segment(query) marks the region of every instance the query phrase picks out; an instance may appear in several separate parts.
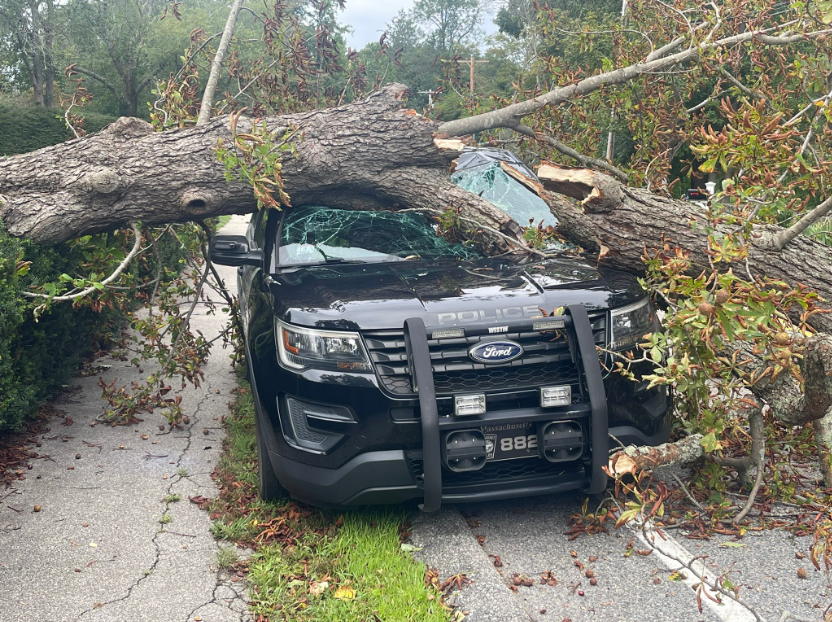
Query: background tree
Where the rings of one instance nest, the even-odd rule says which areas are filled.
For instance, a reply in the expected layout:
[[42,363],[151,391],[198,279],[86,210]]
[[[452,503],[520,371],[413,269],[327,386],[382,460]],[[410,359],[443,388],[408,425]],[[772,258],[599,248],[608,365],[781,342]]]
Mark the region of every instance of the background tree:
[[54,0],[1,0],[0,5],[0,37],[1,45],[11,52],[10,57],[20,63],[22,71],[18,70],[18,77],[27,79],[33,90],[34,102],[36,106],[52,107],[54,103],[55,64],[54,41],[57,24],[56,8]]
[[484,15],[483,6],[479,0],[416,0],[411,13],[412,17],[422,26],[426,35],[426,43],[442,54],[448,54],[458,51],[459,47],[470,43],[482,33],[481,26]]
[[[189,28],[175,17],[172,10],[166,12],[167,0],[125,0],[118,2],[107,0],[72,0],[66,5],[67,21],[67,35],[63,61],[74,66],[75,71],[89,78],[91,86],[96,91],[103,88],[107,92],[99,92],[109,100],[114,112],[135,117],[150,98],[150,92],[156,78],[163,76],[178,66],[180,53],[188,43],[187,32]],[[190,17],[199,19],[198,11],[193,11]]]

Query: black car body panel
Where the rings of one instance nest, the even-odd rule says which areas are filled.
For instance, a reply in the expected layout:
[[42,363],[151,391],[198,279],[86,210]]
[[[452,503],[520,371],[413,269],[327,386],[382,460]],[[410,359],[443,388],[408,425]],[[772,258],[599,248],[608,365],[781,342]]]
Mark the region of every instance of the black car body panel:
[[[495,258],[391,257],[391,261],[286,266],[277,248],[283,221],[292,211],[255,214],[247,236],[249,251],[262,253],[262,265],[245,265],[237,261],[247,360],[268,458],[280,482],[294,498],[319,505],[395,503],[411,499],[424,500],[429,470],[423,426],[425,399],[436,406],[442,443],[452,444],[454,430],[474,430],[471,452],[482,452],[482,438],[492,429],[519,429],[520,459],[493,460],[479,456],[474,461],[478,468],[466,471],[452,469],[454,457],[442,459],[439,495],[443,501],[471,501],[550,493],[588,487],[593,456],[605,456],[609,446],[592,447],[591,404],[587,393],[586,352],[591,351],[592,342],[605,348],[611,343],[610,310],[635,304],[646,296],[632,275],[594,266],[574,256],[542,260],[519,253]],[[605,372],[600,399],[603,400],[604,429],[624,443],[658,444],[669,436],[669,394]],[[373,369],[351,372],[349,369],[289,369],[278,354],[277,326],[358,334]],[[544,450],[531,448],[532,436],[541,437],[545,426],[555,421],[586,446],[578,459],[558,463],[543,458]],[[405,322],[424,325],[429,370],[435,388],[428,395],[413,380],[413,345],[406,343]],[[509,343],[520,344],[523,354],[518,359],[492,366],[465,355],[467,348],[505,337]],[[579,353],[567,309],[581,306],[589,319],[584,336],[591,348]],[[541,407],[540,386],[572,386],[572,404]],[[476,416],[455,415],[455,396],[466,394],[485,395],[485,412]],[[561,337],[532,330],[533,324],[556,311],[566,317],[567,328]],[[464,338],[432,338],[433,331],[463,329]],[[340,247],[314,247],[322,255]],[[220,263],[231,263],[216,251],[214,259]],[[492,447],[502,432],[491,433]]]

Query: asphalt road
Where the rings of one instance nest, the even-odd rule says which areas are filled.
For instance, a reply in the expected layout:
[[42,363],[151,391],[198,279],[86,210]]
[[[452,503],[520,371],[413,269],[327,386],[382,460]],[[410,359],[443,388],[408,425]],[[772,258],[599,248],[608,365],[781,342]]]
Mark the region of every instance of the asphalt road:
[[[226,351],[217,346],[205,368],[205,383],[199,390],[190,387],[178,392],[191,423],[169,434],[158,430],[161,414],[145,414],[141,424],[119,427],[91,424],[106,410],[97,381],[99,376],[126,385],[147,375],[128,363],[108,357],[96,361],[93,375],[76,378],[52,405],[65,414],[51,418],[48,430],[36,439],[42,446],[32,448],[42,455],[13,487],[0,493],[0,622],[112,622],[116,621],[185,622],[201,619],[206,622],[236,622],[248,619],[244,581],[215,570],[218,545],[211,535],[209,515],[187,500],[190,495],[216,496],[216,489],[210,477],[220,453],[223,434],[220,418],[227,413],[236,379]],[[224,315],[206,316],[204,304],[197,306],[192,322],[210,338],[218,332],[225,321]],[[219,267],[230,286],[235,283],[234,269]],[[246,220],[235,216],[230,227],[243,228]],[[164,501],[170,495],[180,495],[180,502]],[[163,515],[171,517],[169,523],[159,523]]]
[[[439,570],[442,579],[463,572],[475,581],[456,596],[468,622],[529,621],[537,622],[586,621],[610,622],[723,621],[742,622],[756,618],[743,607],[718,606],[705,600],[700,614],[695,592],[671,572],[679,567],[655,553],[644,556],[634,552],[626,556],[633,533],[626,527],[606,534],[584,535],[571,542],[565,535],[570,515],[579,510],[584,497],[573,494],[447,507],[437,515],[419,515],[414,522],[413,541],[424,549],[417,554],[427,563]],[[787,610],[802,619],[824,621],[823,612],[832,602],[832,585],[828,574],[815,571],[807,558],[811,537],[796,538],[784,530],[750,532],[737,543],[724,536],[707,541],[685,539],[679,532],[668,532],[670,541],[657,543],[663,551],[675,543],[695,557],[703,556],[708,571],[716,577],[729,570],[728,578],[740,587],[739,598],[750,605],[763,620],[778,622]],[[518,586],[512,591],[515,575],[535,579],[534,587]],[[557,580],[557,585],[539,584],[544,571]],[[635,537],[632,549],[644,551],[650,548]],[[598,585],[592,586],[584,573],[590,568]],[[796,570],[802,566],[807,572],[807,579],[799,578]],[[503,565],[495,568],[496,556]],[[798,560],[797,553],[807,556]]]

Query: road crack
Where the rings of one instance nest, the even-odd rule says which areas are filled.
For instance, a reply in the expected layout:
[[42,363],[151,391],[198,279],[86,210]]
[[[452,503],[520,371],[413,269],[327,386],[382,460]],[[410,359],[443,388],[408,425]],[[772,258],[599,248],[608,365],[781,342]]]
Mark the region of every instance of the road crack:
[[[129,586],[124,596],[101,603],[96,603],[91,607],[83,611],[77,616],[76,621],[79,621],[87,615],[93,612],[119,602],[124,602],[131,597],[132,593],[141,583],[152,575],[161,560],[162,552],[158,539],[161,534],[167,533],[163,526],[155,532],[151,542],[155,549],[155,555],[152,563],[136,581]],[[198,416],[204,402],[210,397],[210,393],[206,393],[198,402],[192,416],[193,421],[186,429],[186,435],[179,438],[185,438],[185,444],[175,461],[174,467],[179,471],[183,459],[190,448],[193,438],[192,430],[199,420]],[[165,495],[163,515],[167,515],[174,501],[167,500],[173,493],[173,487],[188,475],[180,475],[175,479],[171,480],[165,490]]]

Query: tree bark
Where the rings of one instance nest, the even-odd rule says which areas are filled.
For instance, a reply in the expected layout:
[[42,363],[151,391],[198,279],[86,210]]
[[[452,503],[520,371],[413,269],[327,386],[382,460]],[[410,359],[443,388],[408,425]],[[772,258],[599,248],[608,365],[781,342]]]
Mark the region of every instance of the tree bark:
[[[0,217],[11,234],[50,244],[89,233],[108,231],[137,220],[148,224],[182,221],[257,210],[252,190],[246,183],[225,181],[225,169],[213,152],[220,137],[227,146],[232,143],[228,117],[219,117],[197,127],[156,134],[145,121],[124,117],[98,134],[18,156],[0,159]],[[332,109],[268,118],[269,128],[297,128],[297,157],[288,156],[283,164],[284,186],[294,205],[325,202],[334,206],[363,207],[415,207],[443,211],[454,205],[461,209],[463,215],[519,241],[522,229],[498,208],[450,183],[447,172],[462,143],[454,140],[452,148],[441,148],[434,144],[434,124],[413,111],[400,109],[405,87],[394,84],[359,102]],[[491,240],[495,250],[505,250],[505,241]],[[239,131],[246,131],[246,121],[240,121]]]
[[[684,202],[651,193],[645,190],[626,187],[603,173],[546,164],[538,172],[541,184],[518,175],[514,175],[544,199],[561,222],[558,229],[563,235],[586,249],[603,255],[602,264],[633,272],[641,272],[645,251],[678,247],[688,252],[693,271],[709,270],[707,208],[696,202]],[[801,284],[818,292],[824,301],[832,301],[832,248],[806,236],[797,236],[780,251],[772,242],[785,230],[781,227],[766,225],[754,227],[753,241],[748,250],[748,269],[752,274],[784,281],[791,286]],[[819,330],[832,333],[832,312],[813,315],[809,322]],[[711,234],[718,238],[734,231],[730,226],[720,225]],[[581,199],[581,206],[566,201],[560,195]]]

